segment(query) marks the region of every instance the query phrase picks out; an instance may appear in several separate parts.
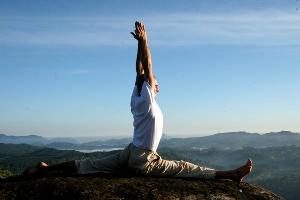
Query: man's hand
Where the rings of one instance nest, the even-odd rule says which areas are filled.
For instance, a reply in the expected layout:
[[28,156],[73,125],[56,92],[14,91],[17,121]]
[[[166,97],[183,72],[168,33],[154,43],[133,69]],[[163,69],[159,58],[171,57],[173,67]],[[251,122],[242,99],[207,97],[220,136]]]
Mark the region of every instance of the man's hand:
[[135,33],[131,32],[131,33],[135,39],[139,40],[140,41],[146,41],[147,39],[147,35],[146,33],[144,24],[140,22],[136,21],[135,24]]

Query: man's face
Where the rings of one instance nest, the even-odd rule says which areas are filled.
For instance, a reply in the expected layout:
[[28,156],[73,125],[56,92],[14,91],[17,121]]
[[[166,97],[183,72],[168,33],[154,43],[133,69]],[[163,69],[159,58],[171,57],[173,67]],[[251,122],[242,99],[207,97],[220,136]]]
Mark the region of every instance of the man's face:
[[159,91],[159,87],[158,83],[156,79],[154,79],[154,89],[155,95],[157,95]]

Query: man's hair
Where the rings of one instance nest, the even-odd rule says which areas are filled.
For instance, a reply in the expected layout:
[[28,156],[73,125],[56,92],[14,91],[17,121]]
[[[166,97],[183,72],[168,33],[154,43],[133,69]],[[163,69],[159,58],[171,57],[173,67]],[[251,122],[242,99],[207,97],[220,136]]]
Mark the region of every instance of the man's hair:
[[[141,96],[141,91],[143,84],[144,80],[145,82],[145,78],[144,74],[140,74],[142,75],[138,75],[136,78],[136,85],[138,90],[137,91],[137,95],[140,96]],[[157,79],[157,78],[154,74],[153,77],[156,81]]]
[[136,85],[138,90],[137,91],[137,95],[140,96],[141,96],[141,91],[144,80],[145,80],[144,75],[145,74],[140,74],[142,75],[138,75],[136,78]]

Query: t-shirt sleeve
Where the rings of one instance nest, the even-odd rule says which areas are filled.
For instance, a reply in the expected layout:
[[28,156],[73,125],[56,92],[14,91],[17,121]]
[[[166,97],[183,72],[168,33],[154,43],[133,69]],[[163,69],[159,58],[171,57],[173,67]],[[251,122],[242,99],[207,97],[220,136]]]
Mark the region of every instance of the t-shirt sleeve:
[[141,98],[149,103],[152,103],[154,99],[155,96],[153,87],[151,87],[151,85],[146,81],[144,81],[141,92],[141,96],[140,96]]

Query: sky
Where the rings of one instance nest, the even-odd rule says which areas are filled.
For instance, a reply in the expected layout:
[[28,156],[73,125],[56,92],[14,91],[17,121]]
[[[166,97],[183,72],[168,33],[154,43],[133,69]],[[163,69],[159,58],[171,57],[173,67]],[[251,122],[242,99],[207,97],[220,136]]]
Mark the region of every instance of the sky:
[[192,0],[188,1],[164,0],[143,1],[133,0],[89,0],[85,1],[73,0],[0,0],[0,134],[19,135],[35,134],[50,137],[97,136],[133,136],[133,120],[130,110],[130,97],[134,86],[137,43],[129,33],[134,30],[134,22],[139,19],[145,23],[153,62],[153,69],[159,81],[160,91],[157,99],[164,116],[164,133],[170,136],[202,136],[221,132],[244,131],[262,133],[285,130],[300,132],[300,2],[296,0]]

